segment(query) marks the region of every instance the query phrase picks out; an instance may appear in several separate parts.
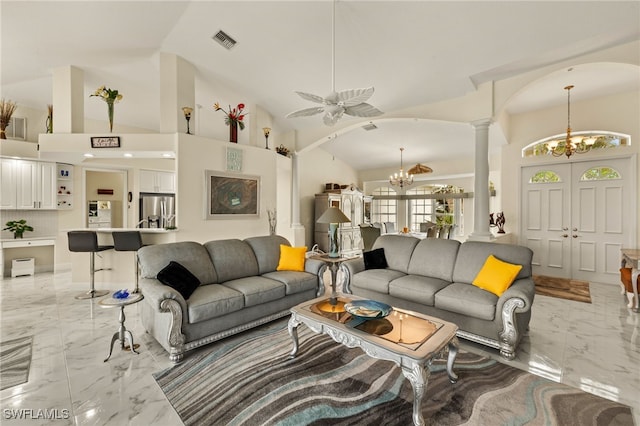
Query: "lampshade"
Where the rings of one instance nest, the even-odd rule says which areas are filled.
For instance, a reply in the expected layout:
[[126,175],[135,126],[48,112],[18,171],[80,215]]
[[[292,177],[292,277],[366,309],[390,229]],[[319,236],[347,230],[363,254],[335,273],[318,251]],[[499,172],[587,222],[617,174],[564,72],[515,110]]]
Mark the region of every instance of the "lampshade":
[[330,207],[318,218],[317,223],[344,223],[351,222],[351,219],[346,216],[338,207]]

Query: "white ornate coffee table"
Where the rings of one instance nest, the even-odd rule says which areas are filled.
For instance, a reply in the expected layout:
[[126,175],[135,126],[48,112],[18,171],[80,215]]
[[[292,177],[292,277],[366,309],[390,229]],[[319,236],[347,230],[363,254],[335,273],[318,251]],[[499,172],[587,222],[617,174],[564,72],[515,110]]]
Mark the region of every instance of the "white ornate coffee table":
[[293,349],[289,357],[295,358],[299,347],[297,328],[300,324],[304,324],[316,333],[327,334],[337,342],[351,348],[359,347],[369,356],[378,359],[393,361],[401,368],[404,375],[411,383],[414,397],[412,418],[415,425],[425,425],[421,410],[421,402],[426,390],[430,373],[429,366],[434,358],[448,350],[447,371],[450,382],[455,383],[459,377],[452,370],[458,350],[458,342],[455,334],[458,328],[455,324],[414,312],[394,308],[386,318],[362,321],[344,311],[344,304],[350,301],[363,299],[356,296],[338,294],[338,304],[331,304],[329,298],[325,296],[302,303],[292,308],[288,328],[293,341]]

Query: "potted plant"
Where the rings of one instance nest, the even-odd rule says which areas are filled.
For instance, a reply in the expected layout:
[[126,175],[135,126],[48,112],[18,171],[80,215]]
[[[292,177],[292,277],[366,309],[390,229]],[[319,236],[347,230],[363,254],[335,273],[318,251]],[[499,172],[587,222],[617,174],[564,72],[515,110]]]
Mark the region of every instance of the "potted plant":
[[2,230],[7,230],[13,232],[15,239],[19,238],[23,238],[23,233],[26,231],[34,231],[33,227],[27,224],[25,219],[14,221],[8,221],[5,228]]

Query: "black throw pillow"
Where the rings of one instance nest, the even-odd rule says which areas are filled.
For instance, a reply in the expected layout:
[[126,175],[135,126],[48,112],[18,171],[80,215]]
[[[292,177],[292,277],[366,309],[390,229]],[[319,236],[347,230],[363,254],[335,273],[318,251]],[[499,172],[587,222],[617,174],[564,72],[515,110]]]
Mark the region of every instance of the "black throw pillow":
[[157,279],[164,284],[178,291],[186,301],[190,297],[195,290],[200,284],[199,279],[192,274],[189,270],[179,263],[171,260],[170,263],[157,274]]
[[371,269],[384,269],[388,267],[386,259],[383,248],[376,249],[363,253],[363,257],[366,270]]

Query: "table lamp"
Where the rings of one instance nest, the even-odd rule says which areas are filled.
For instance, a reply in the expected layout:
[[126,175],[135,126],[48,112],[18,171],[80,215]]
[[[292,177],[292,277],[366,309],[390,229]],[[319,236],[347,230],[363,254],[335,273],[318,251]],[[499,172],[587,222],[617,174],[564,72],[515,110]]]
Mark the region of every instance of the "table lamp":
[[340,256],[340,251],[338,237],[338,227],[340,223],[346,223],[351,222],[351,219],[344,214],[338,207],[329,207],[317,220],[318,223],[329,223],[329,250],[328,257],[336,258]]

